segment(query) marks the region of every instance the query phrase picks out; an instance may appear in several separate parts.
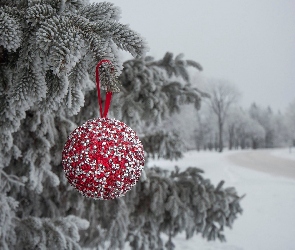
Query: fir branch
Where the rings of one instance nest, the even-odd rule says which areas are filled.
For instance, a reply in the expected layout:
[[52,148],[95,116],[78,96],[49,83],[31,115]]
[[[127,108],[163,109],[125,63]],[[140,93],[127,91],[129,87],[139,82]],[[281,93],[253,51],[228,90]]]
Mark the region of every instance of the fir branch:
[[[89,223],[85,220],[80,219],[75,216],[69,216],[65,218],[57,218],[53,219],[45,218],[30,217],[22,219],[18,224],[17,230],[19,234],[17,245],[20,248],[25,245],[28,249],[40,248],[53,249],[67,249],[80,250],[81,248],[77,242],[79,240],[79,236],[78,229],[88,229]],[[46,229],[46,235],[44,232],[42,229]]]
[[200,71],[204,70],[203,69],[203,68],[199,63],[192,60],[186,60],[187,65],[190,66],[191,66],[199,70]]
[[0,179],[3,175],[5,177],[10,184],[15,184],[19,186],[24,186],[24,183],[21,181],[20,181],[19,177],[18,177],[14,175],[9,175],[5,173],[1,168],[0,171]]
[[120,17],[121,12],[119,8],[115,7],[113,3],[103,2],[101,3],[95,3],[88,5],[85,6],[79,9],[78,13],[82,16],[86,18],[90,21],[93,22],[109,20],[110,21],[118,21]]
[[11,51],[15,51],[21,46],[22,38],[23,34],[21,26],[18,20],[14,17],[5,12],[3,8],[0,8],[0,46],[2,45],[6,50]]
[[73,23],[80,31],[86,38],[91,35],[98,35],[106,39],[112,39],[119,48],[127,51],[131,53],[135,57],[144,55],[147,49],[145,41],[135,32],[133,31],[126,25],[121,24],[114,21],[107,21],[109,20],[102,21],[98,21],[95,23],[90,22],[85,18],[80,17],[72,14],[71,19]]
[[30,23],[30,25],[35,25],[45,21],[45,20],[50,18],[56,15],[56,11],[51,5],[47,4],[37,4],[30,7],[26,10],[26,18],[28,23]]
[[66,113],[70,116],[75,115],[77,115],[80,110],[84,105],[85,100],[85,96],[84,96],[87,91],[95,89],[95,85],[90,81],[88,72],[87,71],[90,66],[90,61],[86,54],[78,63],[74,66],[69,75],[69,88],[66,96],[64,99],[64,103],[62,106],[66,107],[65,108]]
[[63,101],[68,91],[69,81],[67,76],[59,77],[53,74],[53,72],[48,71],[46,75],[47,90],[46,97],[38,103],[39,109],[43,111],[43,112],[50,113],[53,111],[57,111],[63,103]]

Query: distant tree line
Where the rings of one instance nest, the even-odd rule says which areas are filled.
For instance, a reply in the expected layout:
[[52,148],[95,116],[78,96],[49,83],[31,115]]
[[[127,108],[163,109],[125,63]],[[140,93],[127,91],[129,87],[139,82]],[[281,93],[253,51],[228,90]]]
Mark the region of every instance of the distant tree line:
[[194,136],[197,150],[214,150],[222,152],[225,146],[229,149],[253,149],[264,148],[287,147],[295,146],[295,101],[291,103],[285,112],[274,112],[270,106],[266,107],[262,107],[254,103],[247,109],[242,108],[237,104],[239,99],[240,95],[235,87],[227,82],[223,81],[216,81],[210,84],[209,91],[210,97],[207,102],[203,102],[203,107],[196,113],[196,124],[194,132]]

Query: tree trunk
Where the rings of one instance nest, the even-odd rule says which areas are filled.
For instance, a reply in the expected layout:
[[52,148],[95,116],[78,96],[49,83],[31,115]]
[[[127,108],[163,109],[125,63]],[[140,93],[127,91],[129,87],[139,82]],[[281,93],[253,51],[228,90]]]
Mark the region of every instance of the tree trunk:
[[252,139],[252,149],[257,149],[258,147],[258,141],[254,139]]
[[241,143],[241,149],[245,149],[246,145],[245,138],[244,135],[241,139],[240,145]]
[[218,119],[219,121],[218,120],[219,139],[218,144],[219,152],[222,152],[223,150],[223,124],[220,118]]
[[219,136],[217,132],[215,135],[214,143],[214,147],[215,151],[218,151],[219,149]]
[[229,150],[233,150],[232,149],[234,146],[234,126],[230,126],[229,131],[228,129],[229,135]]

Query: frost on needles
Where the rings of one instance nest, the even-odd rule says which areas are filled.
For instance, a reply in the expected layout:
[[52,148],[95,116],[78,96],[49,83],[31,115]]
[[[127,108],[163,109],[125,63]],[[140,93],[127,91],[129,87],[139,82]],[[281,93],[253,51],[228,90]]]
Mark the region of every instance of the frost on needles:
[[233,188],[224,190],[221,184],[216,188],[203,178],[199,169],[195,168],[168,173],[160,168],[146,169],[144,176],[137,186],[123,198],[110,201],[96,201],[85,198],[71,188],[64,176],[61,165],[61,152],[69,133],[84,121],[98,116],[97,100],[94,77],[96,63],[102,58],[111,59],[119,76],[122,70],[122,63],[118,54],[118,50],[125,50],[138,59],[125,62],[123,71],[120,77],[122,84],[120,93],[114,99],[112,114],[121,119],[138,130],[150,156],[172,159],[181,157],[183,147],[176,132],[165,132],[165,122],[170,115],[178,111],[180,106],[186,103],[194,105],[198,109],[205,94],[191,86],[187,68],[192,67],[201,71],[201,66],[197,63],[169,53],[160,61],[144,57],[147,47],[140,35],[119,22],[120,10],[112,4],[104,2],[92,4],[82,0],[0,0],[0,192],[0,249],[95,249],[100,248],[123,249],[125,244],[129,243],[133,249],[161,249],[165,246],[160,237],[160,232],[169,235],[169,240],[166,244],[166,248],[173,249],[172,238],[180,232],[186,232],[188,239],[196,232],[209,239],[224,238],[222,234],[224,226],[231,226],[233,221],[241,210],[238,196]]

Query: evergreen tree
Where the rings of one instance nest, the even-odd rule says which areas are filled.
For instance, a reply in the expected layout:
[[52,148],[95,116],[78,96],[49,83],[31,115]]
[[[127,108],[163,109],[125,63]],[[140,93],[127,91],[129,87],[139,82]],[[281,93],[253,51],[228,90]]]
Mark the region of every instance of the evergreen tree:
[[61,170],[61,151],[68,135],[80,122],[80,116],[69,118],[79,112],[84,103],[84,97],[95,88],[94,79],[94,67],[101,58],[110,58],[119,72],[122,66],[118,56],[118,49],[125,49],[135,56],[144,54],[146,47],[144,42],[138,34],[118,22],[120,11],[110,3],[104,3],[88,5],[87,1],[79,0],[67,1],[63,0],[15,1],[0,0],[0,54],[1,58],[0,79],[0,140],[1,144],[0,159],[1,190],[0,199],[0,249],[35,249],[35,247],[53,249],[79,249],[79,230],[89,228],[89,221],[79,218],[88,206],[73,192],[69,195],[69,188]]
[[[119,49],[127,50],[134,56],[143,56],[146,50],[146,44],[138,34],[118,22],[120,12],[116,7],[109,3],[88,4],[86,0],[24,0],[14,1],[0,0],[0,180],[0,249],[96,249],[100,248],[123,249],[126,241],[135,249],[161,249],[164,245],[159,234],[165,233],[171,236],[165,246],[169,249],[173,248],[172,237],[185,230],[188,238],[192,237],[195,231],[211,241],[217,238],[224,240],[222,232],[225,226],[231,226],[241,209],[238,196],[233,188],[222,188],[223,181],[216,188],[201,176],[202,171],[191,167],[182,172],[177,169],[170,173],[159,168],[146,169],[140,182],[123,198],[107,201],[98,201],[83,197],[69,185],[62,170],[61,161],[61,152],[68,135],[76,127],[91,118],[98,117],[97,100],[94,81],[94,71],[96,63],[103,58],[111,59],[119,76],[122,67],[118,53]],[[121,92],[114,100],[113,114],[120,112],[118,117],[137,129],[147,147],[147,153],[155,152],[159,157],[176,158],[182,153],[174,144],[178,140],[177,135],[172,136],[163,132],[156,142],[152,140],[155,124],[161,125],[168,115],[179,110],[179,106],[184,103],[192,103],[199,108],[202,93],[190,86],[187,67],[192,66],[201,69],[197,63],[168,55],[161,61],[137,59],[125,63],[123,73],[120,78],[122,82]],[[172,76],[181,76],[185,82],[170,81]],[[167,62],[176,64],[167,68]]]
[[[136,207],[129,216],[138,225],[132,225],[136,230],[131,231],[130,245],[136,249],[163,249],[163,244],[159,234],[164,233],[170,237],[165,245],[167,249],[173,249],[172,238],[181,232],[185,232],[188,239],[198,232],[210,241],[218,238],[222,241],[226,240],[222,232],[225,226],[231,226],[238,213],[242,212],[239,202],[242,197],[238,197],[234,188],[222,188],[224,181],[220,182],[215,189],[209,180],[203,179],[202,175],[203,171],[195,167],[188,167],[183,173],[177,168],[171,173],[158,167],[145,169],[147,179],[141,181],[126,197],[127,203],[131,196],[131,205]],[[181,148],[181,139],[176,133],[167,132],[167,128],[172,121],[168,118],[175,112],[180,112],[181,105],[192,104],[198,111],[202,97],[208,97],[208,94],[202,92],[191,84],[189,74],[189,68],[202,69],[198,63],[190,60],[183,60],[182,56],[173,57],[173,53],[166,53],[163,59],[156,61],[152,58],[136,59],[125,62],[123,71],[120,77],[123,88],[114,104],[114,113],[124,121],[135,126],[139,132],[146,152],[149,156],[170,159],[176,159],[182,156]]]
[[149,156],[155,157],[156,156],[168,159],[176,159],[180,157],[184,148],[179,137],[179,131],[173,130],[169,130],[169,123],[173,122],[169,117],[176,113],[180,112],[182,106],[186,104],[192,104],[196,109],[200,109],[201,98],[207,94],[192,86],[190,82],[188,69],[192,67],[201,71],[201,67],[198,63],[191,60],[183,60],[183,55],[179,55],[174,58],[172,53],[167,52],[160,61],[150,57],[128,61],[123,64],[124,69],[120,77],[123,89],[116,99],[114,104],[115,116],[124,121],[131,126],[137,128],[141,136],[145,149]]

